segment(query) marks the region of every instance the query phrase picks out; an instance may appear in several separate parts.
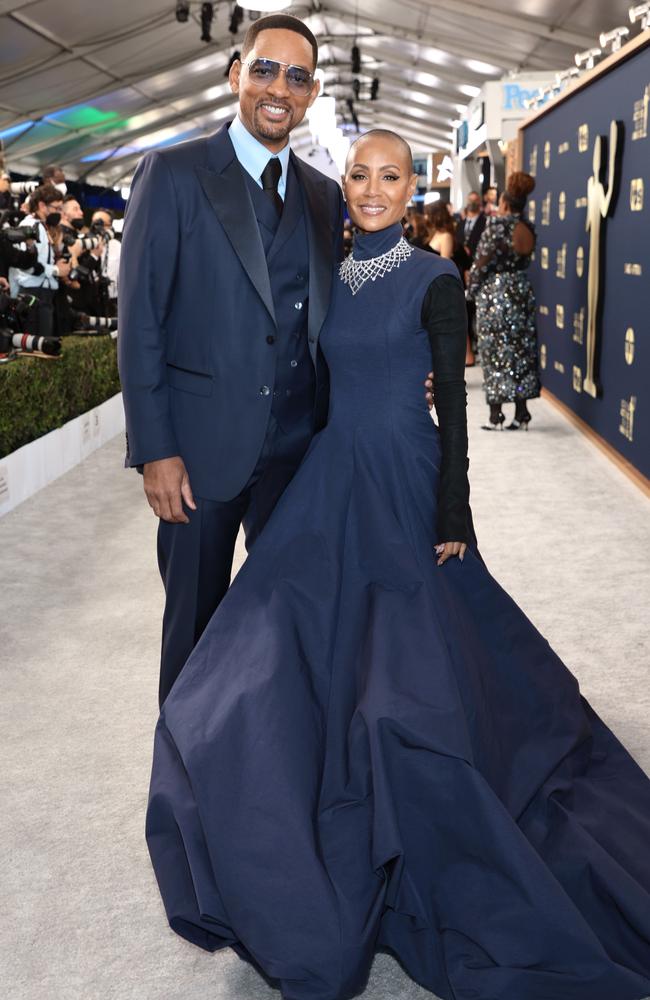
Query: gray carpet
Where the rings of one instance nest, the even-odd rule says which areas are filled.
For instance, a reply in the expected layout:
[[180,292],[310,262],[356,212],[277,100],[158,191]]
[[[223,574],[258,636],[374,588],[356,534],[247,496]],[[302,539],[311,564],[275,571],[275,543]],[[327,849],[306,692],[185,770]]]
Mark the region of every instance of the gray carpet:
[[[155,560],[155,522],[144,501],[138,475],[121,470],[122,443],[117,438],[54,484],[0,520],[2,563],[2,706],[0,710],[2,883],[0,917],[1,995],[14,1000],[252,1000],[279,996],[229,950],[210,956],[182,941],[168,929],[146,852],[143,829],[153,731],[156,719],[157,663],[162,595]],[[481,550],[489,566],[579,678],[584,693],[646,770],[650,770],[648,658],[650,579],[650,524],[648,499],[543,400],[532,404],[534,419],[530,433],[483,433],[478,427],[484,416],[479,371],[470,372],[471,468],[474,512]],[[391,958],[378,957],[364,1000],[430,1000],[432,995],[410,982]]]

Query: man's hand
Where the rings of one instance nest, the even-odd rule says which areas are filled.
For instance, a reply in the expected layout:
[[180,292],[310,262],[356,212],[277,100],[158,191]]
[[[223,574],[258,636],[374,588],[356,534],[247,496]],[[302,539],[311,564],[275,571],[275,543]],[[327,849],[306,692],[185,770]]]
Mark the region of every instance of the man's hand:
[[438,556],[437,565],[443,565],[451,556],[458,556],[462,563],[468,545],[458,542],[447,542],[441,543],[435,546],[435,551]]
[[425,398],[430,411],[433,407],[433,372],[429,372],[427,378],[424,383],[426,392],[425,393]]
[[189,523],[189,519],[183,509],[183,501],[192,511],[197,509],[193,496],[188,474],[182,459],[177,456],[150,462],[144,464],[143,472],[144,488],[147,499],[155,515],[163,520],[174,523]]
[[0,275],[0,289],[9,293],[10,287],[8,280],[4,277]]
[[63,279],[68,277],[71,269],[70,263],[64,260],[59,260],[56,265],[57,273],[58,277]]

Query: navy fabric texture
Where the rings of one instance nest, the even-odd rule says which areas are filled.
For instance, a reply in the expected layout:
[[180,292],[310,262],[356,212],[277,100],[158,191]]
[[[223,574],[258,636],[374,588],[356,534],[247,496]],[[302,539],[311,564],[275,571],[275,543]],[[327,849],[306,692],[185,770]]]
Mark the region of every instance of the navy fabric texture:
[[[400,267],[355,295],[334,276],[332,305],[320,339],[331,372],[330,419],[310,449],[164,703],[156,731],[147,825],[147,842],[170,924],[181,936],[210,951],[229,945],[263,971],[288,1000],[345,1000],[363,990],[376,949],[392,950],[413,978],[445,1000],[640,1000],[650,993],[650,781],[581,695],[576,679],[486,568],[473,542],[464,559],[437,566],[433,555],[441,458],[440,435],[426,408],[422,387],[432,356],[420,312],[430,283],[453,265],[417,249]],[[380,234],[364,243],[380,248]]]
[[[277,359],[270,338],[277,337],[279,327],[264,246],[243,170],[235,155],[226,124],[217,134],[146,154],[136,170],[126,214],[120,276],[118,356],[127,428],[126,464],[133,467],[179,454],[186,465],[194,492],[205,499],[223,501],[236,497],[248,482],[261,453],[271,411]],[[291,153],[290,164],[308,212],[304,215],[310,254],[304,298],[309,297],[307,322],[308,348],[317,381],[314,418],[317,427],[323,426],[327,405],[327,374],[319,364],[318,339],[329,299],[333,260],[339,259],[342,237],[342,200],[339,186]]]

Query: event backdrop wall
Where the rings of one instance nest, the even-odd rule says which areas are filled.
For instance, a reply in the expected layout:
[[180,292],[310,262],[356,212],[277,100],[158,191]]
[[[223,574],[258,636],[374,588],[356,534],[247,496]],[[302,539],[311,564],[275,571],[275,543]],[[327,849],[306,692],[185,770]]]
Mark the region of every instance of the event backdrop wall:
[[[529,203],[529,216],[537,228],[537,247],[530,273],[537,297],[542,384],[647,478],[650,474],[650,139],[649,135],[650,73],[650,32],[644,33],[566,93],[521,125],[522,168],[536,176],[536,188]],[[600,151],[600,170],[595,163]]]

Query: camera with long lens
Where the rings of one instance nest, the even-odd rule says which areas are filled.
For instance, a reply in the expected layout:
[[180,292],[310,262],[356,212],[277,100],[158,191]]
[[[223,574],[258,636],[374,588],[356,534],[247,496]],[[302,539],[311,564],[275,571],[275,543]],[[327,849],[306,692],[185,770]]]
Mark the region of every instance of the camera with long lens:
[[61,351],[61,342],[59,338],[43,337],[36,336],[25,332],[25,325],[28,320],[28,315],[38,301],[33,295],[21,294],[14,298],[4,293],[0,293],[0,355],[10,355],[16,351],[31,352],[39,352],[53,356],[57,356]]
[[9,189],[11,195],[19,197],[25,197],[32,194],[34,190],[39,187],[39,181],[34,180],[32,181],[28,181],[10,182]]
[[58,356],[61,352],[61,340],[57,338],[44,337],[23,333],[15,333],[10,330],[0,327],[0,355],[7,355],[15,351],[21,351],[30,353],[38,352],[52,356]]
[[117,331],[117,318],[112,317],[92,316],[80,311],[73,311],[73,316],[76,326],[75,334],[82,332],[87,335],[92,335],[109,334],[115,339]]
[[21,333],[24,329],[31,311],[37,300],[34,296],[22,293],[13,298],[4,292],[0,292],[0,327],[14,333]]
[[20,244],[28,240],[39,240],[39,234],[37,228],[33,226],[22,226],[10,227],[8,226],[4,228],[0,228],[0,237],[11,244]]
[[93,234],[101,236],[106,241],[115,238],[115,232],[112,227],[107,227],[101,219],[97,219],[90,224],[90,230]]

